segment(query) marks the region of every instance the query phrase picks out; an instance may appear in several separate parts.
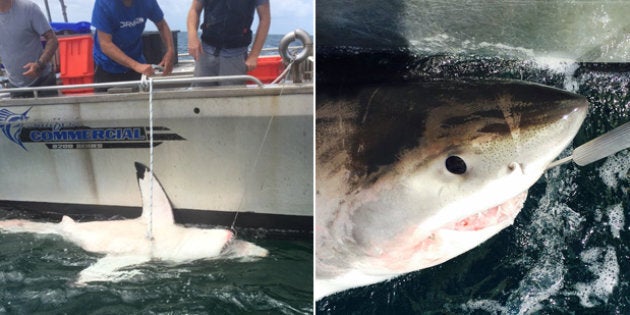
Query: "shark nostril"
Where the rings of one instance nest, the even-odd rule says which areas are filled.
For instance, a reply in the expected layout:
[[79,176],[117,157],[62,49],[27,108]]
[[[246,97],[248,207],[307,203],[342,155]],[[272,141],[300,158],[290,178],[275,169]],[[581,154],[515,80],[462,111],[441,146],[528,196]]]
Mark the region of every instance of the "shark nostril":
[[512,162],[508,164],[508,169],[512,172],[520,170],[522,174],[523,172],[523,167],[521,163],[513,162]]

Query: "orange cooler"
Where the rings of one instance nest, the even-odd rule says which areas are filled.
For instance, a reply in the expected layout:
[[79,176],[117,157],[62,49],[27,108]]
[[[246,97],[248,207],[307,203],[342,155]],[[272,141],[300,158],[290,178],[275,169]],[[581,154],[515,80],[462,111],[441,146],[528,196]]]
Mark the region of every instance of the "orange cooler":
[[274,80],[281,74],[284,69],[281,56],[260,56],[257,61],[257,67],[253,70],[247,73],[259,79],[264,83],[270,83]]

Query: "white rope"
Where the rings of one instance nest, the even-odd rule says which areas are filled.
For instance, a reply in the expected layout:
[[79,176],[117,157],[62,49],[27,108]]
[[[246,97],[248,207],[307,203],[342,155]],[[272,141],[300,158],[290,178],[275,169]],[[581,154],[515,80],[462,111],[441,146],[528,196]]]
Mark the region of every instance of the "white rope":
[[[150,159],[149,163],[150,173],[150,191],[149,214],[149,218],[147,234],[147,239],[152,240],[153,238],[153,200],[154,178],[153,174],[154,166],[154,147],[153,143],[154,139],[153,120],[153,79],[148,77],[149,97],[149,133]],[[147,79],[143,76],[143,81]]]

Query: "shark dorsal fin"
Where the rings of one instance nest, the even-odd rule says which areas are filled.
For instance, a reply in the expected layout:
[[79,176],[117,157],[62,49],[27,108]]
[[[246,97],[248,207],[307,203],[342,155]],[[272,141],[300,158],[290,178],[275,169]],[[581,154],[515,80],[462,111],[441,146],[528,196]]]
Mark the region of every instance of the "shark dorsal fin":
[[[153,225],[174,225],[174,220],[173,213],[170,201],[157,178],[153,174],[149,168],[137,161],[135,165],[137,172],[137,177],[142,197],[142,219],[148,222],[151,221]],[[151,185],[153,188],[153,193],[151,194]],[[152,216],[151,213],[151,206],[152,208]],[[151,201],[151,196],[153,200]]]

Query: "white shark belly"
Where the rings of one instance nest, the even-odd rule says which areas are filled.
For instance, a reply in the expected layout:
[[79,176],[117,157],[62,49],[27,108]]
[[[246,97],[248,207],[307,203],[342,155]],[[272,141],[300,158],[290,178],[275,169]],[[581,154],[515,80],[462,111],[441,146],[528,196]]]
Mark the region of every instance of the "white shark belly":
[[172,226],[159,229],[155,231],[154,242],[160,245],[154,247],[153,254],[153,258],[171,262],[183,262],[216,257],[221,255],[223,249],[233,236],[231,231],[223,229],[208,229],[188,228],[177,226]]
[[72,221],[65,216],[60,225],[58,234],[68,241],[76,244],[86,251],[96,253],[119,255],[132,254],[150,256],[150,240],[147,236],[147,227],[140,219],[86,222],[81,223]]

